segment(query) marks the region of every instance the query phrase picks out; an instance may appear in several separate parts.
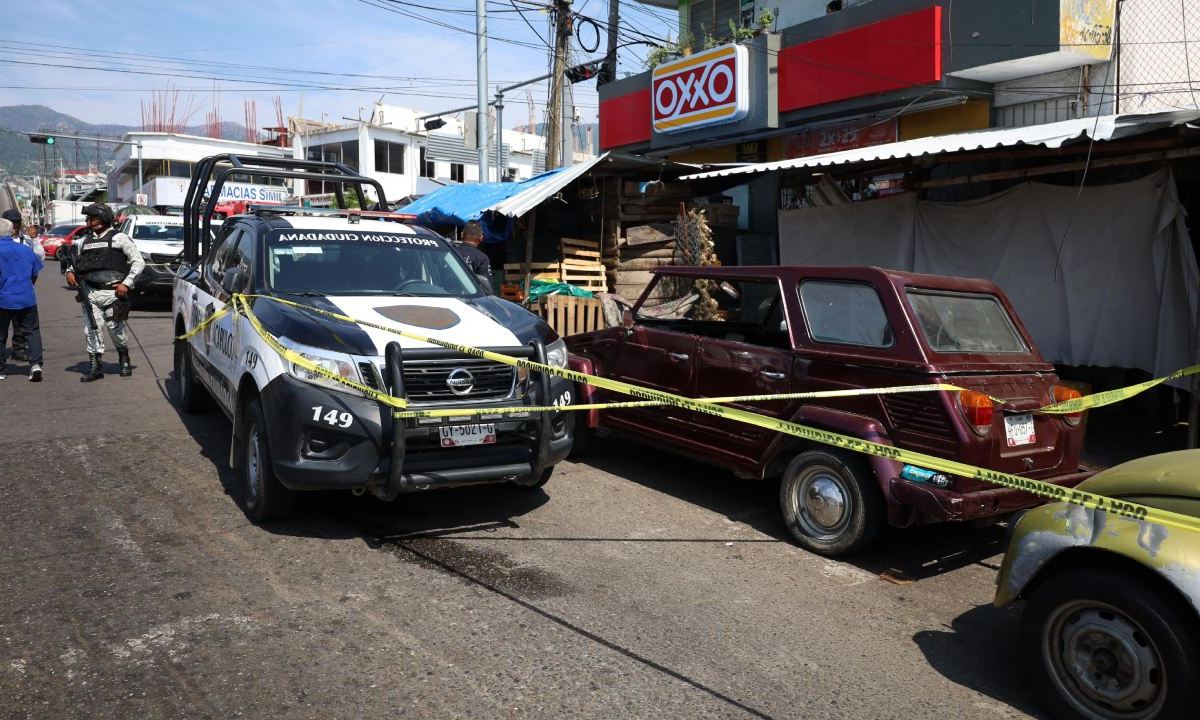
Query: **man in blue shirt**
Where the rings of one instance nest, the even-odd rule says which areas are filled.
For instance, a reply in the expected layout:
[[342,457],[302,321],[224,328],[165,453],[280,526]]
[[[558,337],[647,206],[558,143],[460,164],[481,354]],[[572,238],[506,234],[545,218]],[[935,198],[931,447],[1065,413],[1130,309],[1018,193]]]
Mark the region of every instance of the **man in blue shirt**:
[[0,380],[6,379],[6,356],[4,350],[7,343],[10,323],[27,338],[30,365],[29,381],[41,382],[43,353],[34,285],[43,265],[31,248],[13,239],[13,223],[7,219],[0,218]]

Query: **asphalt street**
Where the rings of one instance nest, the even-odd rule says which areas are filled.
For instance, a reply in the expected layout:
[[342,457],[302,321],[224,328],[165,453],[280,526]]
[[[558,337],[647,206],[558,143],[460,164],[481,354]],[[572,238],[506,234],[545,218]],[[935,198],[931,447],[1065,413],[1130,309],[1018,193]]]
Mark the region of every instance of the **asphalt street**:
[[78,308],[50,262],[39,290],[46,351],[46,382],[29,384],[19,363],[1,384],[3,516],[0,526],[0,718],[907,718],[1009,718],[1038,716],[1015,644],[1020,610],[991,607],[1003,529],[946,526],[887,533],[871,552],[847,562],[828,561],[792,546],[778,517],[776,489],[649,447],[608,439],[587,461],[563,463],[543,491],[496,486],[405,496],[393,504],[338,494],[308,496],[294,521],[264,528],[249,523],[234,503],[227,464],[230,426],[220,413],[182,417],[170,401],[172,326],[166,303],[134,311],[134,378],[118,378],[111,349],[108,378],[88,386],[77,381],[85,356]]

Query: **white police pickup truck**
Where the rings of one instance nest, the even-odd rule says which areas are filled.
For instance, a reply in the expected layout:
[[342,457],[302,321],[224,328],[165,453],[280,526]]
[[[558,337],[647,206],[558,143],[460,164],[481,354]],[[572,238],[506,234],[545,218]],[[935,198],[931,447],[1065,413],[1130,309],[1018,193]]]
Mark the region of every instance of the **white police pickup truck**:
[[[184,263],[175,281],[173,304],[176,337],[183,336],[222,310],[235,293],[245,294],[262,328],[300,356],[352,382],[406,399],[410,409],[509,408],[562,404],[572,385],[565,380],[466,355],[316,312],[320,309],[368,322],[558,366],[567,365],[566,345],[540,318],[520,307],[487,294],[444,237],[424,228],[350,212],[319,216],[299,207],[263,207],[226,219],[204,252],[198,239],[208,237],[210,220],[199,191],[186,212],[189,224]],[[528,487],[542,486],[571,449],[573,428],[570,413],[500,412],[447,417],[393,420],[391,408],[347,386],[290,362],[269,346],[244,315],[227,312],[175,346],[174,376],[178,402],[185,413],[200,410],[211,398],[233,420],[230,465],[239,472],[241,506],[252,520],[282,519],[292,507],[295,491],[345,489],[390,500],[407,491],[505,481]],[[280,175],[314,175],[319,169],[304,167]],[[220,170],[220,157],[197,172]]]

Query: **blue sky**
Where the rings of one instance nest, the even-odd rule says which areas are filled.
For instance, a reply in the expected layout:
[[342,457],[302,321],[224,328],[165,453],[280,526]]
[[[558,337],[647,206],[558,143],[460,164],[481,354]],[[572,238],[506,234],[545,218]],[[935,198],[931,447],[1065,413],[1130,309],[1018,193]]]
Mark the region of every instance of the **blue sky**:
[[[273,97],[281,96],[285,116],[298,114],[302,102],[304,117],[333,120],[367,114],[382,94],[387,104],[433,111],[468,105],[475,100],[475,36],[372,6],[376,4],[474,30],[474,0],[272,0],[191,2],[184,0],[136,0],[104,5],[45,0],[16,3],[7,8],[9,33],[0,33],[0,105],[42,104],[92,123],[141,124],[140,103],[171,87],[178,89],[178,116],[188,104],[194,110],[188,124],[200,124],[214,104],[214,76],[222,120],[243,121],[245,99],[256,100],[258,125],[273,124]],[[548,50],[507,0],[494,0],[489,3],[489,35],[514,42],[489,41],[489,79],[492,84],[516,82],[548,72]],[[624,1],[622,25],[658,37],[674,36],[675,14]],[[593,82],[576,86],[576,103],[583,122],[595,121],[597,101]],[[517,97],[507,96],[505,125],[509,127],[529,120],[523,90]],[[631,46],[620,51],[620,74],[640,72],[646,46]],[[575,0],[575,11],[606,23],[607,0]],[[517,0],[527,21],[548,38],[547,17],[527,0]],[[357,74],[361,77],[270,72],[234,65]],[[530,88],[540,122],[547,90],[544,82]],[[604,48],[589,54],[572,41],[575,62],[600,56]],[[590,47],[599,28],[581,27],[581,40]],[[125,73],[80,69],[80,65],[116,67]],[[171,63],[162,58],[180,58],[190,64]],[[234,82],[234,75],[252,80],[248,83]],[[199,61],[229,65],[195,65]]]

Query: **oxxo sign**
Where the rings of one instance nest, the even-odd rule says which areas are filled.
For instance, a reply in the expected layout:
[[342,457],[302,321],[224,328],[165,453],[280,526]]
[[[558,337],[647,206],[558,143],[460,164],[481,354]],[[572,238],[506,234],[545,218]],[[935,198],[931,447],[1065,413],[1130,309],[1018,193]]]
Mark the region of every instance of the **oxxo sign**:
[[657,66],[652,72],[652,124],[655,131],[662,133],[674,133],[710,126],[737,122],[747,115],[749,107],[748,70],[747,48],[739,45],[726,45]]

